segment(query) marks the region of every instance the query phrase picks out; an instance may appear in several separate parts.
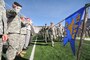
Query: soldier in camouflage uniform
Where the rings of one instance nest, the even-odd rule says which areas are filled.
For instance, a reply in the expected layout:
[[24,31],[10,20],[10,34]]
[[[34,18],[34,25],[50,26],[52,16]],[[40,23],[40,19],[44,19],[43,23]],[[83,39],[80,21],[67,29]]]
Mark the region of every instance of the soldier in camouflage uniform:
[[54,40],[56,40],[57,36],[57,28],[58,27],[54,26]]
[[[0,0],[0,60],[1,60],[1,58],[2,54],[1,56],[2,52],[3,42],[4,38],[3,40],[2,37],[5,37],[7,38],[7,31],[6,33],[7,26],[7,22],[6,13],[5,4],[4,0]],[[6,36],[5,36],[5,35],[6,35]]]
[[54,40],[55,30],[54,23],[51,22],[50,26],[49,27],[49,34],[52,45],[54,48]]
[[41,30],[41,35],[44,40],[45,33],[44,35],[45,31],[43,26]]
[[18,14],[20,11],[22,7],[19,3],[15,2],[13,4],[13,10],[12,8],[9,12],[9,16],[7,15],[9,19],[8,20],[8,30],[7,28],[9,40],[8,43],[9,41],[9,47],[6,53],[7,57],[8,60],[14,60],[15,57],[17,52],[18,52],[19,44],[20,32],[21,28],[21,24],[20,17],[19,18]]
[[18,52],[22,58],[24,55],[22,54],[23,50],[22,52],[24,46],[26,33],[26,22],[25,17],[21,16],[20,18],[21,22],[21,30],[20,34],[19,47]]
[[30,41],[31,35],[31,24],[32,24],[29,18],[27,18],[27,22],[28,22],[26,25],[26,33],[25,40],[24,49],[27,49]]
[[29,45],[32,43],[33,35],[35,34],[34,27],[32,23],[32,20],[31,22],[31,32],[30,36],[31,34],[30,38]]
[[88,28],[88,33],[90,38],[90,25]]
[[45,24],[44,31],[44,38],[46,43],[47,43],[48,35],[48,29],[47,24]]
[[57,33],[59,41],[60,41],[64,40],[62,38],[64,37],[63,32],[64,34],[64,28],[59,22],[59,25],[57,29]]

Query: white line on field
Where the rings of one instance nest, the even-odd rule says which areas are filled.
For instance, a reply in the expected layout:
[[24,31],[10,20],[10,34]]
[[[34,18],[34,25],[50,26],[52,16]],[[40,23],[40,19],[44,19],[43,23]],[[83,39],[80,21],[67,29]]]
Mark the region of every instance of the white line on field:
[[[84,40],[86,40],[90,41],[90,38],[84,38]],[[78,39],[80,39],[80,37],[75,38]]]
[[32,50],[31,55],[29,59],[29,60],[33,60],[34,58],[35,50],[37,39],[36,39]]

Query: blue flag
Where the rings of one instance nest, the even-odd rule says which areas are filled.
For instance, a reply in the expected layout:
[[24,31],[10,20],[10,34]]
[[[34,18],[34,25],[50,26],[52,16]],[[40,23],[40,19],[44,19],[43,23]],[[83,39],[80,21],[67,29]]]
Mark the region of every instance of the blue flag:
[[83,15],[83,13],[85,9],[85,7],[84,7],[80,9],[65,19],[65,36],[63,41],[64,45],[64,46],[68,43],[66,42],[70,42],[71,48],[74,55],[75,55],[75,43],[76,35],[78,31],[78,29],[81,23],[81,19]]

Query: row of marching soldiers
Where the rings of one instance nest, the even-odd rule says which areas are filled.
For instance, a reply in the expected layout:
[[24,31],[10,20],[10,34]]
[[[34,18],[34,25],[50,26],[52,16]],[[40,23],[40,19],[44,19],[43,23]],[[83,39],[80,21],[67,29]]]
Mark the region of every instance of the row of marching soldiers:
[[[25,18],[24,16],[20,16],[19,13],[22,8],[22,7],[19,3],[15,2],[12,4],[12,8],[8,10],[5,9],[5,4],[4,0],[0,0],[0,60],[2,60],[1,56],[2,58],[2,50],[4,45],[8,42],[8,48],[6,52],[6,54],[7,60],[14,60],[16,56],[17,55],[21,55],[22,57],[25,52],[21,50],[23,50],[23,48],[25,49],[29,48],[28,47],[29,42],[31,42],[30,37],[31,29],[33,29],[32,22],[29,18]],[[32,30],[33,32],[35,31],[33,30]]]
[[54,47],[54,42],[55,40],[62,41],[65,34],[64,30],[65,32],[63,25],[62,27],[61,23],[56,24],[59,26],[55,26],[53,22],[52,23],[51,21],[50,26],[46,26],[48,25],[46,23],[44,27],[43,25],[43,27],[40,32],[40,33],[42,36],[45,42],[47,43],[47,41],[51,41],[51,43],[52,45],[50,46]]

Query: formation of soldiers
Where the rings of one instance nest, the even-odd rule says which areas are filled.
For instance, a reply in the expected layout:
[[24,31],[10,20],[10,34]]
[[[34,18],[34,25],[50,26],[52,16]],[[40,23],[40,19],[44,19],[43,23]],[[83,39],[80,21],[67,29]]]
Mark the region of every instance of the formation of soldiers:
[[[19,13],[22,8],[22,7],[19,3],[15,2],[12,4],[12,8],[8,10],[5,9],[5,4],[4,0],[0,0],[0,11],[1,9],[0,14],[0,60],[3,60],[1,59],[2,55],[2,51],[3,47],[6,43],[8,43],[8,47],[6,53],[7,60],[14,60],[17,55],[23,56],[23,54],[27,52],[23,51],[23,48],[25,51],[28,47],[29,43],[33,42],[32,41],[31,38],[31,34],[34,33],[33,24],[32,26],[32,21],[30,19],[23,16],[19,14]],[[53,47],[54,45],[54,39],[58,38],[56,37],[62,38],[63,33],[61,33],[63,29],[63,25],[62,27],[60,23],[58,27],[56,27],[55,28],[54,23],[51,22],[49,27],[46,23],[45,26],[43,29],[44,29],[43,34],[42,34],[44,38],[46,43],[47,43],[47,39],[51,39],[50,40],[52,44]]]
[[22,55],[27,52],[23,51],[24,48],[24,50],[28,48],[29,43],[31,43],[30,36],[31,38],[31,32],[33,32],[35,31],[31,29],[33,29],[32,22],[30,19],[23,16],[19,14],[19,13],[22,8],[22,7],[19,3],[15,2],[12,4],[12,8],[8,10],[5,9],[5,4],[4,0],[0,0],[0,60],[3,60],[1,59],[2,55],[2,49],[4,44],[8,43],[8,48],[6,52],[7,60],[14,60],[17,54],[18,55],[24,56]]
[[[85,37],[90,37],[90,23],[89,25],[90,20],[88,18],[86,26]],[[79,28],[77,35],[77,37],[80,37],[82,32],[82,23],[81,26]]]
[[47,44],[47,40],[48,42],[50,40],[52,44],[53,48],[54,46],[54,42],[57,38],[59,41],[62,41],[64,36],[64,28],[59,22],[58,26],[55,26],[53,22],[52,23],[51,21],[50,26],[49,25],[48,27],[46,23],[45,25],[41,30],[40,32],[44,39]]
[[[14,60],[17,55],[23,56],[23,54],[27,52],[23,51],[23,49],[25,50],[27,49],[29,44],[32,42],[31,35],[34,34],[34,31],[31,19],[25,17],[19,14],[20,10],[22,9],[22,5],[18,4],[20,3],[15,2],[12,4],[12,8],[8,10],[5,9],[5,4],[4,0],[0,0],[0,60],[2,60],[2,54],[3,46],[7,43],[8,43],[8,47],[6,53],[7,60]],[[45,25],[42,29],[41,34],[43,37],[46,43],[49,41],[47,40],[50,40],[52,44],[51,46],[55,47],[54,46],[54,42],[57,38],[59,41],[62,41],[65,33],[63,32],[65,31],[63,26],[59,23],[58,26],[55,26],[53,22],[52,23],[51,21],[50,26],[46,26],[48,25],[46,23]],[[90,25],[89,27],[85,29],[87,30],[86,33],[88,34],[85,34],[90,36]]]
[[90,37],[90,27],[89,25],[86,29],[86,37]]

